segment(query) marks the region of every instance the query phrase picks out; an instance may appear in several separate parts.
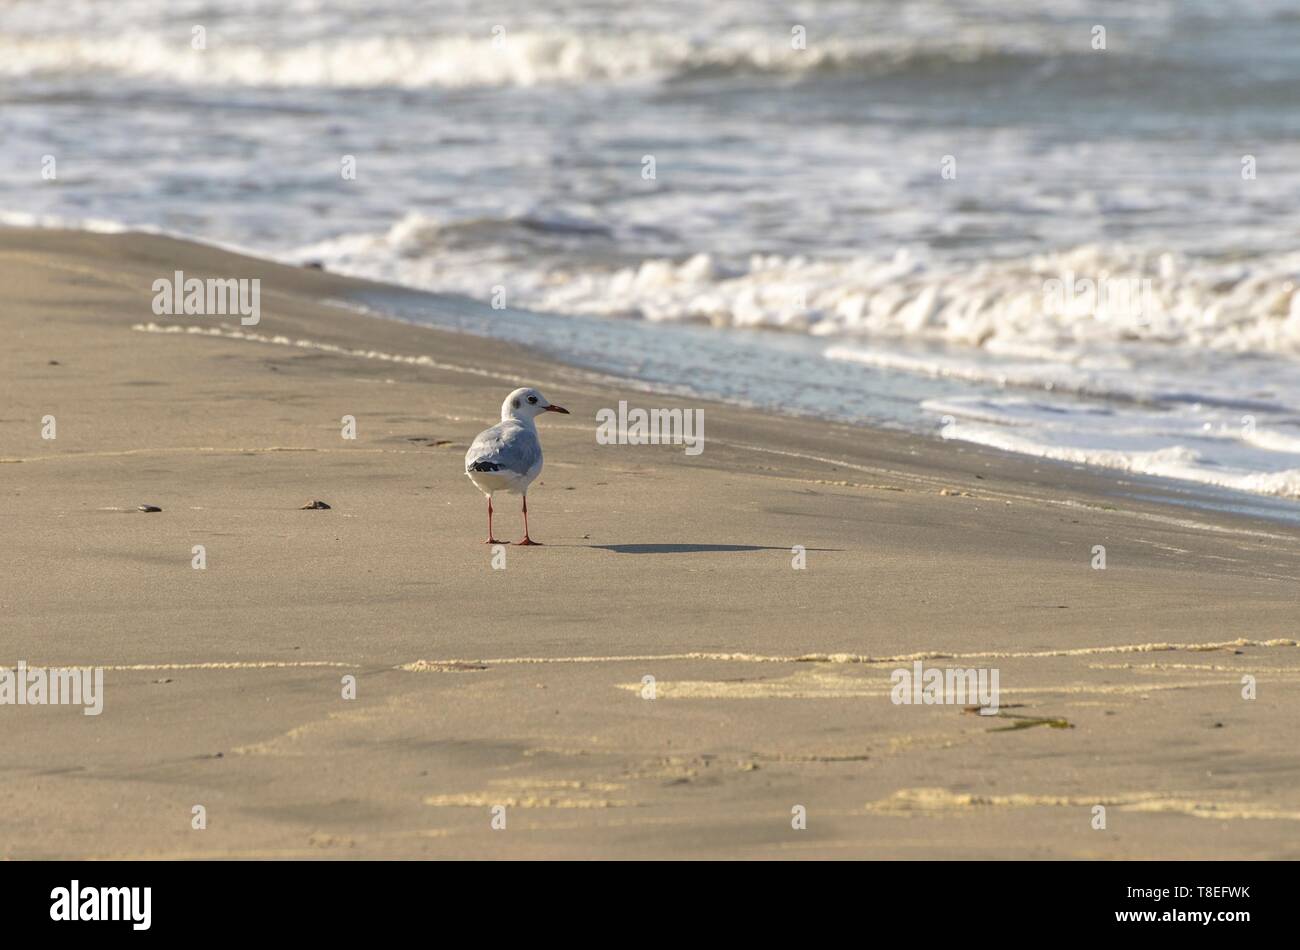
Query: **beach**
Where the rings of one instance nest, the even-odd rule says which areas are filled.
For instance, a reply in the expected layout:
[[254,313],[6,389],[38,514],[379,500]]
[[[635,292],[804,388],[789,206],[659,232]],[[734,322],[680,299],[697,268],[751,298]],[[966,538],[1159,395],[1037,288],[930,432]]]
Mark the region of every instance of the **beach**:
[[[962,441],[752,410],[659,392],[503,342],[366,315],[347,305],[376,286],[157,235],[0,229],[5,345],[0,351],[0,563],[4,666],[103,668],[102,714],[55,705],[0,707],[8,740],[0,777],[0,858],[1296,858],[1300,801],[1292,725],[1300,710],[1295,598],[1300,532],[1294,521],[1191,505],[1178,484],[1008,454]],[[572,413],[540,421],[547,466],[528,498],[534,548],[505,547],[502,569],[484,540],[484,499],[464,477],[464,451],[515,386],[535,386]],[[261,319],[155,314],[153,284],[174,274],[261,280]],[[892,675],[923,666],[998,670],[1000,714],[984,717],[962,705],[894,703]],[[703,411],[705,446],[598,444],[596,414],[619,404]],[[523,533],[514,499],[497,501],[497,531],[512,541]]]

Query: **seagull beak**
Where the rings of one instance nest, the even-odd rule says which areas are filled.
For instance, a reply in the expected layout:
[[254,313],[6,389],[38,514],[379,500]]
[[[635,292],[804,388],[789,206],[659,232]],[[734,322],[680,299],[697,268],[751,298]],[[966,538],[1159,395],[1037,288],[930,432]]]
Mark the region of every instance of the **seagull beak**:
[[545,411],[551,412],[555,412],[565,414],[570,414],[568,410],[556,405],[551,404],[546,407]]

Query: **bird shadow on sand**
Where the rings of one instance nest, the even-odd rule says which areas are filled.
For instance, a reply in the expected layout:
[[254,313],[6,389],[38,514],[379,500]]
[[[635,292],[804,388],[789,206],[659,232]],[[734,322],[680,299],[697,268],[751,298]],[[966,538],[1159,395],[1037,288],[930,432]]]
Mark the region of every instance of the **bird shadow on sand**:
[[[790,552],[790,546],[771,546],[711,544],[668,543],[666,544],[634,544],[590,545],[594,549],[610,551],[621,554],[668,554],[691,553],[723,553],[765,551],[775,551]],[[805,549],[811,551],[831,551],[839,549]]]

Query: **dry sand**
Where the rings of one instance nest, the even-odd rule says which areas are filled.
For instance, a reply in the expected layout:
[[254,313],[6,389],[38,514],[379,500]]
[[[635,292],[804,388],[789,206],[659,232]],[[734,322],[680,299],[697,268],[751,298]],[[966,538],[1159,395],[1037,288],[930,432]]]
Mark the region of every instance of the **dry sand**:
[[[0,706],[0,857],[806,857],[1001,858],[1300,857],[1297,608],[1300,531],[1284,524],[1189,509],[1149,484],[920,437],[771,416],[704,403],[707,447],[693,458],[676,446],[597,446],[594,415],[599,407],[681,405],[498,343],[360,316],[324,302],[345,298],[358,284],[161,237],[0,230],[3,345],[0,349],[0,664],[104,666],[106,705],[98,718],[66,706]],[[529,498],[533,533],[546,547],[507,549],[506,570],[492,569],[481,497],[463,476],[463,452],[512,387],[527,383],[574,412],[541,420],[548,467]],[[998,668],[1004,713],[1069,723],[983,718],[953,706],[893,705],[889,673],[919,656],[931,665]],[[262,320],[248,340],[233,317],[154,317],[151,283],[179,268],[189,276],[262,278]],[[501,501],[498,529],[518,538],[515,502]],[[342,416],[357,417],[358,439],[341,439]],[[43,416],[57,417],[57,440],[41,439]],[[192,569],[192,546],[206,546],[208,569]],[[1093,545],[1106,546],[1107,569],[1092,570]],[[1245,674],[1258,678],[1258,698],[1241,698]],[[807,569],[792,569],[792,546],[806,546]],[[357,698],[342,699],[344,676],[357,677]],[[494,805],[505,805],[506,829],[491,828]],[[207,828],[192,829],[193,806],[206,808]],[[1096,804],[1106,806],[1106,830],[1092,828]],[[802,805],[808,827],[792,829],[792,808]],[[656,699],[642,698],[644,676],[655,677]],[[318,498],[330,511],[298,510]]]

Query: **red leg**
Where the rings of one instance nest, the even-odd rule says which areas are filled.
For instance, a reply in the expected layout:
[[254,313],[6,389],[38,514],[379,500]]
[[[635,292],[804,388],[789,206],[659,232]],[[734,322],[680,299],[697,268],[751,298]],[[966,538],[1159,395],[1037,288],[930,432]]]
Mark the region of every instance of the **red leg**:
[[526,495],[523,495],[523,516],[525,531],[524,538],[517,544],[522,545],[539,545],[542,543],[533,541],[529,536]]
[[497,540],[493,537],[492,520],[493,510],[491,497],[489,494],[487,502],[488,526],[488,539],[483,543],[492,544],[504,543]]

